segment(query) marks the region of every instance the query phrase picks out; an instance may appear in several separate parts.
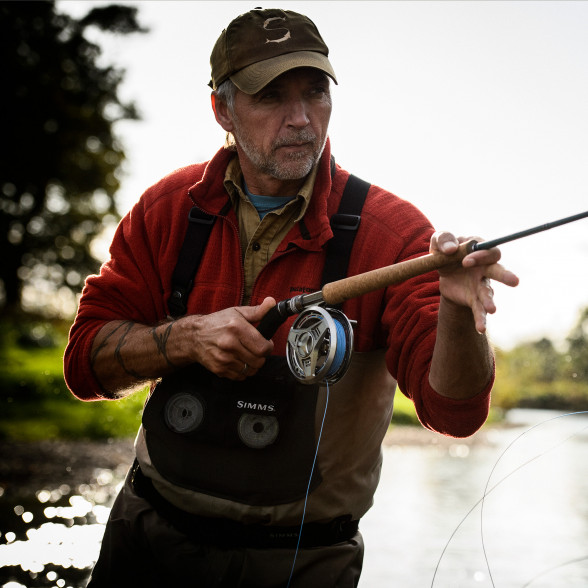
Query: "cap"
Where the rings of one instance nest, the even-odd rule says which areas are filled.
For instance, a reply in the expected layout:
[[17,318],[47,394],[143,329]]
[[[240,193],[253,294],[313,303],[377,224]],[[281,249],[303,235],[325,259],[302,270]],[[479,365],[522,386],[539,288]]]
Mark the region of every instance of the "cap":
[[221,83],[230,78],[241,91],[248,94],[256,93],[278,76],[294,68],[310,67],[322,70],[337,83],[334,71],[328,59],[328,49],[314,23],[306,16],[290,11],[278,9],[254,9],[235,18],[221,34],[214,46],[210,58],[211,74],[210,86],[216,90]]

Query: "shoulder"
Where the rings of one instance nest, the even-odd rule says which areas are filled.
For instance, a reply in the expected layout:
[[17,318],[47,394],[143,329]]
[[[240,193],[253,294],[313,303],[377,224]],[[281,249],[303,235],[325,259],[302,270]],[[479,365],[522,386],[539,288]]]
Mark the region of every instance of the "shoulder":
[[[431,223],[424,213],[415,205],[409,201],[375,184],[371,184],[361,213],[361,222],[360,233],[371,240],[399,241],[398,246],[417,240],[428,240],[434,229]],[[338,166],[333,183],[333,189],[337,192],[342,192],[350,174]],[[369,178],[360,178],[365,181],[369,182]]]
[[368,194],[364,208],[364,215],[373,223],[396,233],[400,234],[424,227],[432,228],[430,221],[426,216],[416,205],[405,199],[376,185],[372,185]]
[[187,199],[190,188],[201,180],[206,169],[207,163],[198,163],[183,167],[176,170],[165,176],[146,190],[141,198],[143,206],[146,211],[150,208],[177,195],[184,195]]
[[[357,273],[384,266],[391,265],[400,261],[428,253],[430,239],[434,229],[427,217],[414,204],[375,184],[371,184],[361,212],[361,219],[354,245],[352,257],[348,271]],[[342,191],[349,173],[339,168],[333,182],[333,188]]]

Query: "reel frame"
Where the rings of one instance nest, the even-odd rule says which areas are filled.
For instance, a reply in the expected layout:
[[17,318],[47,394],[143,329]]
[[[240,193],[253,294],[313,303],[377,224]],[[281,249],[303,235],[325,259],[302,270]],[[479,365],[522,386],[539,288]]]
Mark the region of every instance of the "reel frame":
[[[349,367],[353,351],[353,328],[351,322],[344,313],[337,309],[315,305],[307,308],[298,315],[291,328],[288,335],[286,349],[286,356],[289,368],[295,379],[304,384],[320,384],[324,383],[333,384],[339,381],[345,374]],[[337,323],[341,328],[337,329]]]

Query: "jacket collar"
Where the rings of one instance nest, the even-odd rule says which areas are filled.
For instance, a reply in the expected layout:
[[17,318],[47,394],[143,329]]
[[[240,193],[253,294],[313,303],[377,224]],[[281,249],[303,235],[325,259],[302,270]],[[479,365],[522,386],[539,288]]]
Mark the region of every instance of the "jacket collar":
[[[306,250],[319,250],[332,236],[327,209],[328,198],[331,191],[333,171],[334,167],[331,160],[330,140],[327,139],[326,145],[318,165],[319,167],[311,199],[304,217],[293,227],[276,251],[283,251],[294,245]],[[234,156],[234,152],[221,148],[207,164],[202,178],[189,189],[189,195],[194,204],[208,214],[217,215],[222,213],[227,204],[229,197],[224,186],[225,171],[230,159]],[[234,217],[234,213],[231,208],[228,216]]]

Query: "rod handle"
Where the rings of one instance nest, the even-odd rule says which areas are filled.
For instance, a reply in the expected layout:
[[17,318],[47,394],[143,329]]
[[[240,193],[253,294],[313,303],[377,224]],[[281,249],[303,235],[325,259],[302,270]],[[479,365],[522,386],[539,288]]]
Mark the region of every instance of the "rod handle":
[[326,284],[322,290],[323,299],[327,305],[336,305],[355,297],[392,285],[397,284],[409,279],[441,268],[460,263],[464,257],[473,251],[476,241],[471,239],[461,244],[456,252],[452,256],[439,253],[427,254],[423,256],[346,278]]
[[257,328],[260,333],[268,340],[273,336],[278,329],[292,313],[289,312],[288,305],[289,300],[285,300],[279,302],[267,312],[260,322]]

